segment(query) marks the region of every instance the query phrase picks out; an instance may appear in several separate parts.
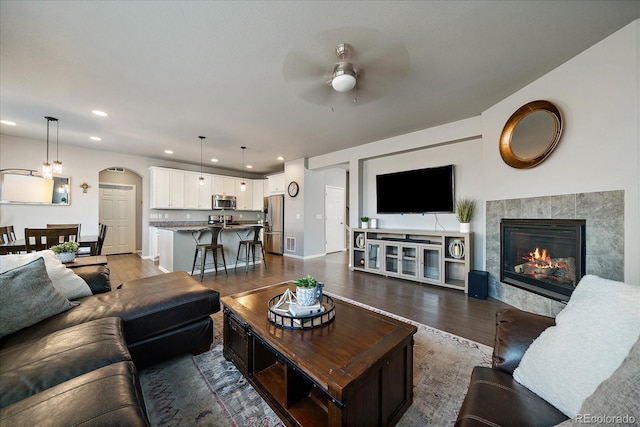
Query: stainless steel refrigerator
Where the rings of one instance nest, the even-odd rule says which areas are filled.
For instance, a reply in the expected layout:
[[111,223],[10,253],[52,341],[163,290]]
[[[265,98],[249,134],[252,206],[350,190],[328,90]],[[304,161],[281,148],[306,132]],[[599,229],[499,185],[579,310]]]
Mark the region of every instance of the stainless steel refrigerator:
[[283,253],[284,239],[284,195],[275,195],[264,198],[265,220],[265,229],[264,231],[265,247],[266,252],[282,255]]

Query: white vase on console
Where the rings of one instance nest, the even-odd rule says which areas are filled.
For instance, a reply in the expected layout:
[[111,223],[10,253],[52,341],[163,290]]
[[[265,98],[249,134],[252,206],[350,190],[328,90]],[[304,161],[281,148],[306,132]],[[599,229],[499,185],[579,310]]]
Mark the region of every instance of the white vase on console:
[[463,233],[469,233],[471,229],[470,224],[471,223],[460,223],[460,232]]

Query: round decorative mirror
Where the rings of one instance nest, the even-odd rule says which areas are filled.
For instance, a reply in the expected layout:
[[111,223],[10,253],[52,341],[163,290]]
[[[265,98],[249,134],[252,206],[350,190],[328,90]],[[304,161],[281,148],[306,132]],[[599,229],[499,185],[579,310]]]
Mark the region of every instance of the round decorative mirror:
[[499,148],[502,159],[510,166],[521,169],[531,168],[543,162],[552,152],[559,142],[563,127],[562,117],[558,108],[550,102],[542,100],[538,100],[529,103],[519,108],[508,120],[503,129],[500,139]]

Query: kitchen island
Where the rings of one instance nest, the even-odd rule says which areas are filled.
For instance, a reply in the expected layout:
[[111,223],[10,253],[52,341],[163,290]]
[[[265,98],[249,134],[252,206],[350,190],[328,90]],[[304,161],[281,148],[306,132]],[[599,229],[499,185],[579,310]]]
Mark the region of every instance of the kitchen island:
[[[226,261],[227,269],[234,268],[240,239],[247,238],[250,227],[263,225],[252,221],[251,223],[229,224],[197,224],[168,226],[164,225],[156,225],[158,236],[158,247],[159,267],[163,272],[184,271],[191,274],[195,252],[195,241],[191,233],[204,228],[213,227],[222,228],[218,242],[224,246],[224,254]],[[209,250],[205,265],[205,273],[214,272],[213,257]],[[198,257],[193,275],[200,275],[200,259]],[[218,268],[218,272],[224,274],[224,268],[221,264]],[[245,262],[240,261],[238,267],[245,267]],[[218,263],[223,262],[218,254]],[[256,263],[262,262],[260,261],[256,257]]]

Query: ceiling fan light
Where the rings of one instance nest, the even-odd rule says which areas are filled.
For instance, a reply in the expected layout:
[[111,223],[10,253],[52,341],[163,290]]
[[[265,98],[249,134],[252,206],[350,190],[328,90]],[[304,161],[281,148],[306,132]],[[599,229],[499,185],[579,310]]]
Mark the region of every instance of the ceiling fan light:
[[354,75],[348,70],[337,70],[334,74],[334,76],[331,82],[333,89],[339,92],[349,92],[355,87],[356,83],[356,79]]

